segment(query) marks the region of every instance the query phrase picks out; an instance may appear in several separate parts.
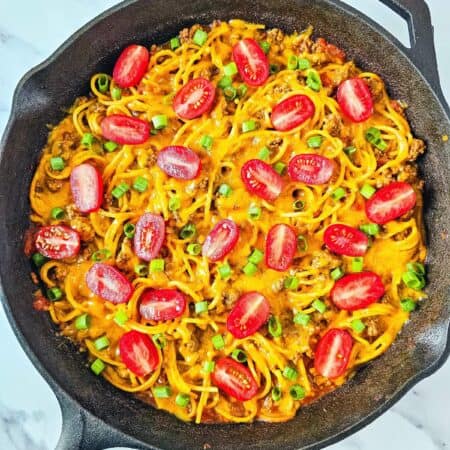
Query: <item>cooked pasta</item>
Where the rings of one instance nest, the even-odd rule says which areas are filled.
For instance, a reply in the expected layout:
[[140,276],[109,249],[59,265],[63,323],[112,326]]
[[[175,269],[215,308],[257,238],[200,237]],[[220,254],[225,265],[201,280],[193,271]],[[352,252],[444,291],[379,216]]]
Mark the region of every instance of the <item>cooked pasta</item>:
[[[312,40],[312,29],[290,35],[239,20],[183,29],[179,37],[161,46],[153,45],[138,84],[124,88],[119,75],[95,74],[90,81],[90,95],[78,98],[60,123],[52,127],[29,192],[35,233],[37,251],[32,257],[45,289],[37,293],[36,307],[49,310],[52,321],[87,354],[92,370],[116,386],[188,422],[216,422],[287,421],[302,406],[343,384],[357,367],[381,355],[390,346],[419,300],[423,298],[425,249],[422,222],[421,184],[415,161],[424,148],[423,142],[413,137],[401,103],[390,99],[378,74],[361,71],[337,48],[322,39]],[[209,110],[194,118],[183,118],[174,107],[179,90],[200,77],[214,86],[214,101]],[[233,47],[248,38],[262,45],[271,68],[266,81],[258,86],[248,85]],[[374,106],[365,120],[352,120],[363,106],[350,104],[347,116],[336,89],[347,79],[363,80]],[[152,124],[149,138],[134,144],[111,138],[102,121],[111,115],[139,119],[128,131],[145,134],[145,124]],[[250,160],[263,162],[280,185],[278,196],[268,180],[269,196],[258,195],[255,179],[245,182],[244,165]],[[387,203],[375,203],[374,197],[393,183],[414,188],[401,193],[397,217],[369,221],[383,213]],[[348,238],[347,234],[324,243],[324,233],[333,224],[346,224],[363,242],[363,253],[331,248]],[[155,229],[141,238],[148,244],[161,226],[165,229],[164,240],[155,253],[135,248],[144,215]],[[285,129],[295,110],[275,117],[276,107],[296,95],[309,116],[291,129]],[[191,170],[189,158],[200,158],[198,171],[181,179],[169,164],[178,157],[174,145],[190,150],[178,170]],[[302,183],[301,176],[314,176],[314,164],[323,162],[330,170],[327,181]],[[231,244],[227,229],[214,240],[211,230],[225,219],[232,223],[239,239]],[[355,292],[343,281],[362,274],[373,274],[373,286],[358,285]],[[125,358],[126,337],[144,336],[152,338]],[[96,188],[100,203],[81,212],[74,196],[92,197]],[[78,184],[74,169],[80,166],[102,177]],[[293,161],[300,155],[314,155],[298,176]],[[164,306],[181,308],[171,320]],[[95,275],[101,280],[94,290],[87,278]],[[360,305],[354,304],[358,289],[364,290]],[[58,225],[64,225],[57,240],[51,240]],[[101,271],[114,268],[113,282]],[[293,233],[295,248],[284,243]],[[233,331],[235,315],[242,329]],[[102,295],[109,282],[112,293]]]

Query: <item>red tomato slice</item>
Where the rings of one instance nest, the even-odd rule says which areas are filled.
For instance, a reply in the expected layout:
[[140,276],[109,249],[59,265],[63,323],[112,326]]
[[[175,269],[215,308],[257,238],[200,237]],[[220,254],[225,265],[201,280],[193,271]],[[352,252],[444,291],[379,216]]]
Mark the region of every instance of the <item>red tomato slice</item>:
[[365,81],[360,78],[351,78],[343,81],[339,86],[337,92],[337,100],[340,107],[344,114],[353,122],[362,122],[368,119],[373,114],[373,102],[371,93]]
[[258,159],[254,159],[246,162],[241,169],[241,177],[248,191],[268,201],[273,202],[280,194],[283,188],[284,183],[280,175],[268,164]]
[[385,294],[385,289],[381,278],[376,274],[372,272],[366,271],[367,272],[353,273],[345,276],[336,282],[330,293],[331,299],[336,306],[341,309],[351,311],[365,308],[380,299]]
[[174,319],[182,315],[186,308],[186,299],[184,294],[175,289],[152,289],[145,291],[141,298],[139,309],[141,316],[147,320],[160,321],[166,321]]
[[86,275],[86,282],[89,289],[96,295],[114,304],[124,303],[128,302],[133,292],[133,287],[129,281],[119,270],[112,266],[104,263],[95,263],[89,270]]
[[328,248],[333,252],[341,255],[352,256],[361,256],[365,254],[368,246],[368,238],[365,233],[355,228],[342,224],[333,224],[328,226],[324,234],[324,241]]
[[138,376],[143,377],[151,373],[158,367],[160,360],[158,352],[155,345],[149,335],[133,330],[122,335],[119,341],[119,350],[121,359],[128,369]]
[[277,224],[270,229],[267,235],[265,250],[265,262],[268,267],[278,271],[284,271],[288,269],[292,263],[297,247],[297,238],[296,234],[292,228],[285,224]]
[[134,250],[137,256],[145,261],[149,261],[157,256],[163,244],[165,237],[165,222],[161,216],[148,213],[146,213],[141,216],[136,224],[134,239]]
[[373,222],[381,225],[399,217],[411,210],[416,205],[416,194],[411,185],[405,182],[393,182],[388,185],[378,190],[365,204],[366,214],[369,219]]
[[150,127],[149,123],[140,119],[120,114],[114,114],[104,118],[101,123],[102,134],[105,139],[113,141],[120,144],[140,144],[145,142],[148,140],[150,132]]
[[193,119],[200,116],[205,113],[211,110],[215,97],[215,87],[206,78],[197,78],[191,80],[179,90],[174,99],[173,104],[173,108],[175,112],[180,118],[187,119]]
[[66,226],[60,225],[41,227],[36,234],[35,243],[37,251],[48,258],[57,260],[74,257],[79,253],[80,245],[80,236],[78,232]]
[[164,148],[158,153],[157,164],[167,175],[177,179],[190,180],[195,178],[199,175],[201,168],[201,162],[197,154],[189,148],[182,146],[169,146]]
[[352,336],[346,330],[338,329],[330,329],[321,339],[318,344],[315,351],[314,365],[317,372],[321,375],[328,378],[336,378],[344,374],[347,368],[353,344]]
[[314,103],[312,101],[308,96],[299,94],[290,97],[280,102],[273,108],[271,118],[272,123],[275,129],[281,131],[288,131],[300,125],[314,115],[315,109]]
[[254,87],[263,85],[269,76],[269,65],[267,57],[258,43],[254,39],[246,38],[237,43],[233,48],[233,58],[238,68],[239,73],[244,82],[249,85]]
[[220,221],[215,225],[206,238],[203,244],[202,251],[202,255],[207,257],[210,261],[215,262],[222,259],[233,250],[239,238],[239,229],[235,222],[229,219],[225,219]]
[[323,156],[315,154],[300,154],[291,159],[288,166],[288,174],[293,181],[299,181],[311,185],[324,184],[331,178],[335,166],[333,161]]
[[254,291],[243,294],[237,301],[230,313],[227,320],[227,329],[236,338],[241,339],[253,334],[268,320],[270,311],[270,305],[268,301],[263,295],[255,291]]
[[71,173],[70,180],[71,193],[75,204],[81,213],[87,213],[96,211],[101,207],[103,196],[103,185],[102,176],[96,168],[90,164],[84,163],[74,168]]
[[249,369],[242,364],[228,357],[225,357],[220,359],[216,362],[215,369],[212,375],[212,380],[214,384],[226,393],[240,401],[244,401],[249,400],[257,394],[258,386]]
[[127,47],[123,50],[116,63],[113,70],[113,79],[118,86],[122,88],[126,88],[137,85],[144,76],[148,66],[150,56],[148,50],[143,46],[134,44]]

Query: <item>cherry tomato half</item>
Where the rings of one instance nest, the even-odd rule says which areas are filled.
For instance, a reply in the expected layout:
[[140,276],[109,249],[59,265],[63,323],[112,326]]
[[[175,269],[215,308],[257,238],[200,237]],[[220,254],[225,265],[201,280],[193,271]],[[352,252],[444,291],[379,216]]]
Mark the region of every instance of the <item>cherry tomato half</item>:
[[222,259],[233,250],[239,238],[239,229],[235,222],[229,219],[225,219],[218,222],[210,232],[203,243],[202,251],[202,255],[207,257],[210,261],[215,262]]
[[332,160],[323,156],[315,154],[300,154],[293,157],[290,161],[288,167],[288,174],[293,181],[299,181],[311,185],[324,184],[331,178],[335,166]]
[[340,107],[344,114],[353,122],[362,122],[368,119],[373,114],[373,102],[371,93],[365,81],[360,78],[352,78],[343,81],[339,86],[337,92],[337,100]]
[[189,180],[196,178],[200,172],[201,166],[201,162],[197,154],[189,148],[182,146],[169,146],[162,149],[159,153],[157,159],[157,166],[168,175],[176,179]]
[[147,320],[160,321],[166,321],[174,319],[182,315],[186,308],[186,299],[183,293],[182,293],[176,289],[151,289],[145,291],[141,297],[139,309],[141,316]]
[[268,320],[270,311],[270,305],[268,301],[263,295],[256,291],[252,291],[244,294],[239,298],[230,313],[227,320],[227,329],[236,338],[241,339],[253,334]]
[[89,289],[96,295],[114,304],[124,303],[128,302],[133,292],[133,287],[127,278],[116,268],[110,265],[103,263],[95,263],[89,270],[86,275],[86,282]]
[[79,211],[83,213],[87,213],[96,211],[101,207],[103,196],[103,183],[101,174],[95,167],[87,163],[84,163],[72,169],[70,180],[70,184],[72,196],[75,204]]
[[254,159],[246,162],[241,169],[241,177],[247,190],[251,193],[265,200],[272,202],[279,196],[283,188],[283,181],[280,175],[268,164],[258,159]]
[[263,85],[269,76],[269,65],[267,57],[258,43],[254,39],[246,38],[237,43],[233,48],[233,58],[238,68],[239,73],[244,82],[249,85],[254,87]]
[[66,226],[60,225],[53,225],[40,228],[36,234],[35,243],[37,251],[48,258],[57,260],[74,257],[79,253],[80,247],[80,236],[78,232]]
[[299,94],[287,98],[279,103],[273,108],[271,118],[272,123],[275,129],[279,131],[288,131],[300,125],[314,115],[315,109],[314,104],[308,96]]
[[321,375],[328,378],[336,378],[344,374],[347,368],[353,344],[353,339],[348,331],[335,328],[337,329],[330,329],[320,340],[315,350],[314,365],[317,372]]
[[240,401],[244,401],[249,400],[257,394],[258,386],[249,369],[242,364],[228,357],[225,357],[220,359],[216,362],[215,369],[212,375],[212,379],[213,383],[226,393]]
[[211,82],[204,78],[197,78],[191,80],[179,90],[174,99],[173,104],[173,108],[175,112],[180,118],[187,119],[194,119],[209,111],[212,107],[215,97],[215,89]]
[[137,256],[145,261],[149,261],[157,256],[163,244],[165,237],[165,222],[161,216],[149,213],[146,213],[141,216],[136,224],[134,239],[134,250]]
[[148,66],[150,56],[148,50],[143,46],[134,44],[125,48],[120,55],[113,69],[113,78],[115,82],[119,87],[124,88],[135,86],[139,83],[144,76]]
[[354,273],[346,275],[335,283],[330,293],[331,299],[338,308],[351,311],[364,308],[375,302],[383,296],[385,292],[385,288],[381,279],[378,275],[367,270],[366,272]]
[[119,350],[121,359],[128,369],[138,376],[143,377],[154,371],[158,366],[160,362],[159,355],[155,345],[150,337],[146,334],[133,330],[122,335],[119,341]]
[[272,269],[279,271],[284,271],[288,269],[292,263],[297,247],[297,237],[295,232],[289,225],[283,224],[277,224],[270,229],[267,235],[265,251],[265,261],[267,266]]
[[145,142],[148,140],[150,132],[150,127],[149,123],[140,119],[120,114],[114,114],[104,118],[101,123],[102,134],[105,139],[113,141],[120,144],[140,144]]
[[324,234],[324,241],[327,247],[333,252],[341,255],[352,256],[361,256],[365,254],[368,246],[368,238],[365,233],[355,228],[342,224],[333,224],[328,226]]

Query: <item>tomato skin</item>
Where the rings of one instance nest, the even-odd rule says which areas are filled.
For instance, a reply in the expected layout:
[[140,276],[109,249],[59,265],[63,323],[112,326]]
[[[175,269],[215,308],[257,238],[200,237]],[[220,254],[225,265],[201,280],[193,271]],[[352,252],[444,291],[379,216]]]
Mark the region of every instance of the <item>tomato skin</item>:
[[337,100],[341,109],[347,118],[351,121],[357,123],[365,121],[373,114],[373,102],[370,90],[365,81],[360,78],[352,78],[343,81],[339,86],[337,92]]
[[341,309],[351,311],[365,308],[380,299],[385,294],[385,289],[381,278],[376,274],[369,271],[364,272],[354,273],[346,275],[337,281],[330,292],[331,299],[336,306]]
[[100,173],[94,166],[84,163],[72,169],[70,177],[70,184],[72,196],[75,204],[79,211],[83,213],[88,213],[96,211],[99,209],[102,203],[103,195],[103,181]]
[[184,294],[176,289],[149,289],[144,292],[141,298],[139,309],[141,316],[147,320],[160,321],[166,321],[174,319],[182,315],[185,311],[187,302]]
[[328,330],[320,340],[315,350],[314,367],[319,374],[325,377],[333,379],[342,376],[345,372],[348,366],[350,356],[353,345],[353,339],[349,332],[345,330],[336,328]]
[[284,271],[290,267],[297,249],[297,237],[295,232],[289,225],[283,224],[277,224],[270,229],[266,237],[265,258],[266,265],[273,270]]
[[223,391],[229,395],[240,401],[247,401],[254,397],[258,391],[258,386],[249,369],[244,365],[228,357],[225,357],[220,359],[216,362],[215,369],[212,375],[212,382]]
[[247,190],[251,193],[270,202],[275,201],[283,189],[284,183],[280,175],[268,164],[258,159],[248,160],[242,167],[241,172],[241,177]]
[[143,120],[121,114],[114,114],[104,118],[101,123],[102,136],[106,139],[121,144],[129,144],[131,145],[144,143],[148,140],[150,133],[150,127],[149,123]]
[[202,255],[207,257],[210,261],[215,262],[222,259],[233,250],[239,238],[240,233],[239,228],[234,221],[227,219],[223,219],[217,223],[209,233],[204,242],[202,248]]
[[239,73],[244,82],[250,86],[256,87],[264,84],[269,76],[269,65],[267,57],[258,43],[254,39],[246,38],[240,41],[234,46],[232,51],[234,60],[238,68]]
[[366,216],[373,222],[382,225],[401,216],[409,211],[415,206],[417,198],[416,194],[411,185],[405,182],[393,182],[388,185],[378,190],[365,204]]
[[157,256],[163,244],[165,237],[165,222],[161,216],[149,213],[146,213],[141,216],[136,224],[134,239],[134,250],[137,256],[145,261],[149,261]]
[[201,163],[200,159],[196,153],[188,147],[180,146],[169,146],[162,149],[159,153],[157,159],[157,164],[167,175],[177,179],[188,180],[194,179],[199,175],[201,168]]
[[115,64],[113,71],[113,78],[115,82],[119,87],[124,88],[135,86],[139,83],[144,76],[148,66],[150,56],[148,50],[143,46],[134,44],[127,47],[123,50]]
[[130,299],[133,292],[133,287],[127,278],[116,268],[110,265],[103,263],[95,263],[89,270],[86,275],[86,283],[89,289],[96,295],[114,304],[127,303]]
[[267,299],[261,294],[255,291],[251,291],[244,294],[238,299],[230,313],[227,320],[227,329],[236,338],[241,339],[254,334],[268,320],[270,312],[270,305]]
[[80,247],[80,236],[78,232],[66,226],[60,225],[53,225],[40,228],[36,234],[35,241],[35,245],[38,252],[48,258],[57,260],[74,257],[79,253]]
[[323,184],[329,181],[333,173],[335,165],[333,161],[323,156],[315,154],[300,154],[293,157],[290,161],[288,167],[288,173],[292,181],[299,181],[309,185],[314,185]]
[[181,118],[189,120],[199,117],[205,113],[210,111],[213,105],[216,93],[215,88],[210,81],[204,78],[197,78],[191,80],[184,86],[180,89],[174,98],[173,104],[173,108],[176,114]]
[[121,359],[128,369],[138,376],[143,377],[154,371],[160,363],[160,358],[155,345],[148,335],[132,330],[122,335],[119,341],[119,350]]
[[287,98],[279,103],[273,108],[271,118],[272,124],[275,129],[279,131],[288,131],[297,127],[314,115],[315,109],[315,105],[309,97],[305,95],[299,94]]
[[363,256],[367,249],[369,241],[367,235],[361,231],[357,229],[344,224],[332,224],[327,227],[324,234],[324,241],[327,247],[333,252],[341,255],[352,256]]

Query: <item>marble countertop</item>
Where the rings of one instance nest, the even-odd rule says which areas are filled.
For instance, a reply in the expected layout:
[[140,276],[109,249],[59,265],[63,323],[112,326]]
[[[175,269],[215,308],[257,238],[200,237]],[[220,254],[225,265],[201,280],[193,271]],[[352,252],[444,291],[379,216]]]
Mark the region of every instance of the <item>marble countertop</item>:
[[[26,71],[46,58],[77,29],[101,12],[117,3],[113,0],[16,0],[12,1],[0,0],[0,84],[2,92],[0,99],[0,135],[3,131],[9,114],[13,91],[19,79]],[[0,450],[47,450],[55,448],[61,428],[61,415],[56,398],[44,380],[33,367],[16,340],[8,323],[4,311],[0,307],[0,338],[3,360],[0,378]],[[445,449],[450,447],[449,405],[450,401],[450,360],[437,373],[420,382],[391,409],[364,429],[329,448],[333,450],[368,450],[393,449],[424,450]],[[448,24],[449,0],[428,0],[435,29],[435,38],[442,85],[445,97],[450,99],[450,60],[446,57],[450,51],[450,28]],[[382,24],[403,42],[408,42],[408,34],[405,22],[376,0],[345,0],[351,5],[361,10]]]

